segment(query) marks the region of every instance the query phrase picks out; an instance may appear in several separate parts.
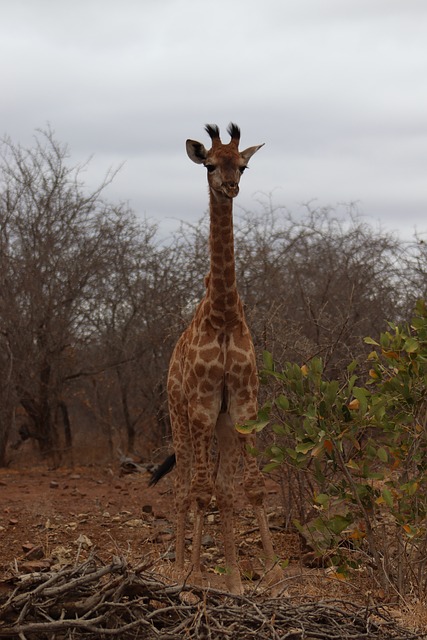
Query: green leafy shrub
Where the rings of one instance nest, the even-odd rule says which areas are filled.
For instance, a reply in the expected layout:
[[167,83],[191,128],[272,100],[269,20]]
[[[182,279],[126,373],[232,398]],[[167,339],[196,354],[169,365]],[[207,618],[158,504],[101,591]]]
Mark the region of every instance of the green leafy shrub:
[[294,523],[321,556],[327,555],[338,571],[346,572],[353,567],[369,564],[373,566],[383,587],[396,589],[401,593],[414,588],[425,592],[427,487],[427,308],[424,301],[419,301],[411,324],[399,325],[389,324],[389,330],[381,335],[378,341],[366,337],[365,342],[374,348],[368,357],[369,373],[362,377],[355,362],[349,364],[342,380],[328,380],[325,375],[322,359],[317,356],[301,366],[287,361],[279,370],[268,352],[264,352],[264,368],[261,373],[262,380],[271,386],[270,400],[260,411],[259,420],[240,427],[241,431],[263,430],[268,423],[275,439],[265,452],[268,457],[266,471],[285,468],[295,473],[304,489],[304,503],[303,518],[294,518]]

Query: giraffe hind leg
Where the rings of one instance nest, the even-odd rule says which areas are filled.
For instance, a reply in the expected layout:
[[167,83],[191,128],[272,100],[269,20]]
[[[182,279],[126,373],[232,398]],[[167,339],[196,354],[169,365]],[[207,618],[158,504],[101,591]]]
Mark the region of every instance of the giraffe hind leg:
[[175,487],[176,521],[175,544],[175,566],[179,577],[184,570],[185,548],[185,532],[187,516],[189,511],[191,502],[190,497],[190,478],[191,462],[186,458],[182,458],[178,454],[177,456]]
[[216,425],[216,431],[218,451],[217,469],[215,481],[215,491],[220,515],[223,538],[226,569],[225,580],[227,588],[231,593],[239,595],[243,593],[243,588],[237,558],[234,529],[234,480],[240,457],[238,438],[230,417],[228,413],[220,413]]
[[171,456],[162,464],[157,473],[153,477],[153,482],[157,481],[170,465],[175,461],[176,469],[174,486],[176,515],[175,546],[175,569],[176,577],[180,580],[184,572],[185,546],[185,532],[187,516],[190,509],[191,500],[190,491],[192,460],[192,453],[191,442],[188,435],[189,431],[186,407],[182,407],[170,399],[169,406],[175,454]]

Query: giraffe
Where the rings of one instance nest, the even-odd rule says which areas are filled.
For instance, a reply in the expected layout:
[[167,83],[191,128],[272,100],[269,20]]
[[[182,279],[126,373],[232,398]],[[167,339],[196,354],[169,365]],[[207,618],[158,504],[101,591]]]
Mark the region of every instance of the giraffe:
[[[204,513],[215,494],[220,514],[226,568],[225,585],[231,593],[243,594],[234,538],[233,513],[234,478],[241,458],[244,462],[244,489],[257,517],[265,558],[267,575],[271,584],[281,581],[282,572],[275,562],[275,556],[264,505],[265,483],[255,459],[248,451],[248,445],[254,446],[254,435],[238,433],[234,426],[257,418],[258,380],[254,347],[236,285],[233,230],[233,200],[239,192],[239,181],[250,159],[263,145],[256,145],[239,152],[240,128],[231,122],[227,130],[231,138],[228,144],[221,143],[219,128],[215,125],[206,125],[205,130],[211,138],[212,145],[208,151],[199,141],[187,140],[186,147],[189,158],[207,169],[210,221],[210,270],[205,279],[206,291],[189,325],[177,342],[170,361],[167,388],[175,456],[170,457],[166,467],[176,464],[175,496],[176,502],[176,549],[175,572],[184,577],[184,544],[186,517],[192,502],[195,508],[191,563],[191,579],[196,584],[201,584],[200,552]],[[215,438],[217,450],[216,465],[212,458],[212,444]]]

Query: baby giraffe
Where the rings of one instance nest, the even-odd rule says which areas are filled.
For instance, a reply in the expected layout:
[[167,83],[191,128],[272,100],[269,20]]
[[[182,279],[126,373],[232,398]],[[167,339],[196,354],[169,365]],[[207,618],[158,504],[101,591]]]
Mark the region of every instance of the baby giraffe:
[[[233,522],[234,481],[240,459],[244,460],[244,489],[256,515],[263,547],[267,581],[272,585],[282,580],[282,571],[277,565],[264,505],[265,483],[255,459],[247,450],[254,445],[254,435],[239,433],[235,427],[257,418],[258,380],[254,348],[236,284],[232,212],[234,199],[239,192],[240,179],[250,159],[263,145],[256,145],[239,152],[240,129],[232,122],[227,130],[232,140],[223,145],[217,125],[207,125],[205,129],[213,143],[208,151],[202,143],[192,140],[186,142],[187,154],[192,161],[206,167],[209,190],[210,232],[210,269],[206,281],[206,292],[189,325],[178,341],[171,357],[167,388],[175,454],[165,464],[170,467],[176,462],[176,570],[179,577],[184,578],[184,553],[186,517],[193,502],[195,507],[190,580],[201,585],[200,553],[204,514],[214,494],[219,510],[223,537],[226,569],[225,578],[228,591],[240,595],[243,590],[237,559]],[[163,467],[151,482],[156,482],[167,470]],[[217,456],[213,460],[212,445],[216,439]]]

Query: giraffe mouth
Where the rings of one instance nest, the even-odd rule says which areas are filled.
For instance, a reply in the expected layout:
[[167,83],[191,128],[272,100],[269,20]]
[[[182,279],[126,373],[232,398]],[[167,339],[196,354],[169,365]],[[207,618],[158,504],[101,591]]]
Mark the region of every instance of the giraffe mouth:
[[222,192],[225,196],[229,198],[233,198],[237,196],[239,192],[239,186],[236,184],[224,184],[221,186]]

